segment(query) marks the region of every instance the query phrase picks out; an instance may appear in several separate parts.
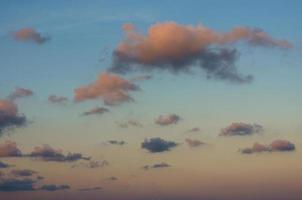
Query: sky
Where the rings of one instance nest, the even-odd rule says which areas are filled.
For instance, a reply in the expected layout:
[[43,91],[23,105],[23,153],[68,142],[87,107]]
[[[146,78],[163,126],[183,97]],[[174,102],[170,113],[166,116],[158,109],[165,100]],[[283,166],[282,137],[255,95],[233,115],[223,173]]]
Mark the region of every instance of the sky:
[[1,0],[0,6],[0,197],[9,200],[80,200],[84,199],[135,200],[300,200],[302,195],[301,126],[302,108],[301,80],[302,48],[301,1],[270,0],[264,1],[222,0],[168,0],[140,1],[136,0],[110,1],[101,0],[75,1]]

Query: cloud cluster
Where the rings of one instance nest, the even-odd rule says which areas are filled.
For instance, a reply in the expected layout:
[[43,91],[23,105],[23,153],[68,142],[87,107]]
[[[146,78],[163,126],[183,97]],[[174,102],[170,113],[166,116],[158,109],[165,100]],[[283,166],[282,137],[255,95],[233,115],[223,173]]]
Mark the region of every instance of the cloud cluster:
[[34,94],[32,90],[24,88],[18,87],[8,96],[8,97],[9,100],[13,101],[19,98],[28,97],[33,95]]
[[296,149],[294,144],[289,141],[285,140],[274,140],[271,144],[267,145],[264,145],[256,142],[251,148],[245,148],[241,150],[241,153],[246,154],[258,153],[263,152],[274,152],[278,151],[281,152],[293,151]]
[[145,149],[152,153],[158,153],[166,151],[168,151],[172,148],[176,147],[178,144],[175,142],[171,141],[167,141],[163,139],[159,138],[152,138],[148,139],[144,139],[146,140],[141,144],[141,148]]
[[147,165],[143,166],[143,169],[146,170],[152,169],[165,168],[170,167],[170,165],[166,163],[162,162],[160,163],[159,163],[151,165]]
[[20,127],[26,125],[27,121],[26,117],[24,115],[20,115],[18,112],[18,108],[16,104],[11,101],[7,100],[0,99],[0,134],[5,130],[9,128]]
[[86,86],[79,87],[74,90],[74,100],[77,102],[81,102],[87,100],[97,99],[99,98],[103,100],[105,104],[110,106],[120,104],[124,102],[129,102],[134,101],[130,94],[131,91],[135,91],[139,90],[139,87],[133,83],[120,77],[120,76],[109,73],[103,73],[99,75],[96,81]]
[[12,35],[14,38],[14,39],[18,41],[31,42],[38,44],[42,44],[50,40],[50,37],[46,36],[44,36],[36,30],[32,28],[23,28],[13,33]]
[[110,109],[108,109],[104,107],[96,107],[88,111],[83,112],[84,117],[85,116],[92,115],[99,115],[103,114],[110,111],[108,110]]
[[191,147],[196,147],[207,144],[199,140],[195,139],[190,139],[188,138],[185,140],[187,144]]
[[181,120],[180,116],[179,116],[175,114],[169,114],[167,115],[161,115],[157,118],[156,118],[154,122],[159,125],[165,126],[167,125],[176,124]]
[[237,135],[241,136],[250,135],[257,133],[259,133],[263,131],[263,127],[261,125],[257,124],[251,124],[239,122],[234,122],[228,126],[222,129],[221,128],[220,136],[233,136]]
[[119,73],[125,73],[129,71],[138,69],[147,71],[156,70],[167,70],[173,72],[187,72],[191,70],[192,66],[198,66],[206,72],[208,78],[213,78],[241,83],[252,81],[252,76],[239,73],[235,65],[238,55],[237,50],[225,47],[241,41],[253,46],[276,47],[283,49],[291,48],[292,44],[285,40],[281,40],[275,39],[260,29],[253,29],[246,27],[237,27],[228,32],[217,32],[202,25],[195,26],[178,24],[174,22],[155,23],[150,27],[146,35],[140,34],[132,24],[125,24],[123,28],[126,38],[118,45],[113,54],[113,64],[110,70]]
[[63,96],[51,95],[49,95],[48,100],[50,103],[57,104],[66,104],[66,103],[68,100],[68,98]]

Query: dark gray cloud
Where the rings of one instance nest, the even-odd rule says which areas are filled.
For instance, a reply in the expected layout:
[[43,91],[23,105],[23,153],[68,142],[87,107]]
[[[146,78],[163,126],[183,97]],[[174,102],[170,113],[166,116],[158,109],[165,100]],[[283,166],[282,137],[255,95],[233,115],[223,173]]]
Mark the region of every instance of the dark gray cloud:
[[161,152],[168,151],[172,148],[176,147],[178,144],[172,141],[167,141],[160,138],[152,138],[148,139],[144,139],[146,140],[141,144],[141,148],[145,149],[152,153],[157,153]]
[[72,165],[71,168],[82,167],[88,168],[91,169],[101,168],[105,167],[109,165],[109,162],[107,160],[97,161],[89,160],[91,161],[87,162],[83,163],[83,162]]
[[51,95],[49,95],[48,100],[50,103],[55,104],[66,104],[68,102],[68,98],[63,96]]
[[29,169],[21,169],[23,170],[14,169],[13,171],[12,169],[10,173],[14,176],[17,177],[23,177],[32,176],[37,174],[37,172]]
[[21,191],[32,191],[36,189],[34,187],[37,180],[31,179],[30,178],[22,179],[9,178],[9,179],[4,178],[5,179],[1,178],[3,179],[0,179],[0,191],[8,192]]
[[12,34],[13,38],[18,41],[29,42],[35,43],[38,44],[43,44],[48,41],[50,40],[50,38],[49,36],[45,36],[40,33],[36,30],[35,29],[26,27],[27,28],[24,28],[20,29]]
[[190,139],[188,138],[185,140],[187,144],[191,147],[196,147],[207,144],[199,140],[195,139]]
[[48,185],[43,185],[38,189],[52,192],[59,190],[69,190],[70,188],[70,186],[68,185],[60,185],[50,184],[46,184]]
[[4,131],[8,129],[12,129],[12,128],[25,126],[27,124],[27,120],[25,116],[21,114],[18,113],[18,109],[17,105],[13,102],[8,100],[1,100],[0,98],[0,137],[3,132]]
[[162,163],[159,163],[151,165],[147,165],[143,166],[144,171],[145,170],[154,169],[161,168],[165,168],[170,167],[170,165],[164,162],[160,162]]
[[108,143],[112,145],[123,145],[128,144],[126,142],[121,140],[122,141],[114,140],[109,140]]
[[12,102],[13,101],[20,98],[32,96],[34,94],[32,90],[24,88],[18,87],[8,96],[8,100],[9,98]]
[[251,124],[239,122],[235,122],[230,125],[222,129],[221,128],[220,136],[228,136],[241,135],[239,136],[251,135],[253,134],[262,132],[264,130],[262,126],[258,124]]
[[226,33],[217,32],[209,28],[202,25],[192,26],[181,25],[174,22],[155,23],[150,27],[146,35],[139,33],[132,24],[125,24],[123,27],[126,37],[118,46],[113,53],[113,63],[110,71],[118,73],[125,73],[130,71],[141,70],[148,72],[154,70],[166,70],[174,73],[189,72],[195,67],[202,69],[206,74],[208,78],[223,80],[238,83],[244,83],[252,81],[253,77],[250,75],[244,75],[239,72],[235,64],[239,56],[239,54],[235,48],[229,47],[236,42],[244,42],[251,46],[276,47],[283,49],[288,49],[292,47],[292,44],[285,40],[279,40],[273,38],[263,31],[259,29],[253,29],[246,27],[237,27]]
[[155,123],[162,126],[165,126],[173,124],[177,124],[181,119],[181,117],[175,114],[170,114],[166,115],[161,115],[157,118],[155,119]]
[[90,160],[90,158],[89,157],[85,157],[80,153],[69,153],[66,155],[65,155],[59,150],[54,149],[48,145],[41,145],[43,146],[38,146],[34,148],[34,150],[30,153],[29,157],[35,158],[46,161],[66,162],[71,162],[79,160]]
[[106,178],[106,180],[113,181],[117,181],[118,179],[118,178],[114,176],[109,176],[111,177]]
[[84,116],[93,115],[99,115],[103,114],[110,111],[108,110],[110,109],[108,109],[104,107],[96,107],[92,109],[83,113]]
[[248,154],[266,152],[284,152],[295,151],[296,148],[294,144],[289,141],[285,140],[274,140],[271,144],[267,145],[261,144],[256,142],[252,147],[248,148],[241,149],[240,152],[244,154]]
[[102,188],[100,187],[91,187],[87,188],[80,188],[76,190],[80,191],[84,191],[82,192],[89,191],[102,190]]

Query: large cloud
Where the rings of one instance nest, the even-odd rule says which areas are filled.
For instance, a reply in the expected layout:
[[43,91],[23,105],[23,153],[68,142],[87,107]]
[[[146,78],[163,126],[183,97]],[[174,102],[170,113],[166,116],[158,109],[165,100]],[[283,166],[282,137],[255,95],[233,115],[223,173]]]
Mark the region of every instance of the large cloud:
[[220,136],[231,136],[238,135],[242,136],[256,134],[254,133],[259,133],[263,131],[263,127],[261,125],[257,124],[251,124],[239,122],[234,122],[228,126],[222,129],[221,128]]
[[5,143],[1,144],[0,145],[0,157],[17,157],[22,156],[22,154],[18,147],[16,143],[12,141],[5,141]]
[[285,140],[275,140],[270,144],[268,145],[264,145],[259,143],[254,143],[254,144],[251,148],[247,148],[241,149],[241,153],[246,154],[256,153],[265,152],[274,152],[279,151],[284,152],[289,151],[293,151],[296,149],[294,144],[289,141]]
[[32,90],[24,88],[18,87],[7,97],[12,101],[13,101],[19,98],[28,97],[33,95],[34,94]]
[[9,128],[20,127],[25,125],[27,121],[25,116],[18,113],[18,108],[16,104],[11,101],[7,100],[0,99],[0,135],[2,131]]
[[101,74],[100,74],[96,81],[86,86],[79,87],[74,90],[74,98],[76,102],[81,102],[86,100],[97,99],[99,98],[103,100],[105,104],[110,105],[116,105],[124,102],[128,102],[133,101],[133,98],[128,94],[132,91],[136,91],[139,90],[139,87],[131,82],[122,78],[120,76],[108,73],[103,73]]
[[175,114],[170,114],[166,115],[161,115],[157,118],[155,119],[155,123],[159,125],[166,126],[166,125],[177,124],[180,120],[181,119],[180,116],[179,116]]
[[114,51],[114,55],[113,65],[110,70],[115,72],[122,73],[137,69],[148,71],[156,69],[167,70],[174,72],[185,72],[190,71],[192,66],[198,66],[205,71],[208,77],[242,83],[243,82],[248,82],[252,80],[252,76],[240,74],[235,66],[235,62],[238,56],[237,50],[225,47],[236,42],[243,41],[253,46],[277,47],[283,49],[291,48],[292,46],[288,41],[275,39],[260,29],[253,29],[246,27],[237,27],[228,32],[224,33],[215,31],[202,25],[193,26],[189,25],[181,25],[174,22],[155,23],[150,27],[146,35],[138,33],[132,24],[125,24],[123,27],[126,37],[118,46]]
[[13,37],[18,41],[32,42],[38,44],[42,44],[50,40],[50,37],[46,36],[44,36],[40,33],[35,30],[36,29],[30,28],[23,28],[13,33]]
[[152,153],[157,153],[161,152],[168,151],[172,148],[176,147],[178,144],[175,142],[171,141],[167,141],[160,138],[152,138],[150,139],[145,139],[145,141],[141,144],[141,148],[145,149]]

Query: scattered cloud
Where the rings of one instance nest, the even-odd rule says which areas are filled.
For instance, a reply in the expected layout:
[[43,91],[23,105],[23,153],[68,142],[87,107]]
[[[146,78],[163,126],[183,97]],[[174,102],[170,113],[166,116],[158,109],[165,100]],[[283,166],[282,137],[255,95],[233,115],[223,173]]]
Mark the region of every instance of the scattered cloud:
[[68,98],[63,96],[51,95],[49,95],[48,100],[50,103],[55,104],[66,104],[68,102]]
[[157,153],[161,152],[168,151],[172,148],[176,147],[178,144],[172,141],[167,141],[160,138],[152,138],[148,139],[144,139],[146,140],[141,144],[141,148],[145,149],[152,153]]
[[18,157],[22,156],[22,154],[18,147],[17,146],[16,142],[10,141],[6,141],[2,144],[0,144],[0,157]]
[[29,169],[21,169],[23,170],[14,169],[13,171],[12,169],[10,173],[16,177],[24,177],[31,176],[37,174],[37,172]]
[[136,127],[143,127],[143,124],[137,120],[131,119],[125,122],[116,122],[119,127],[124,128],[128,128],[129,126]]
[[0,99],[0,135],[5,130],[10,128],[21,127],[25,125],[26,125],[27,121],[26,117],[24,115],[20,115],[18,112],[18,108],[16,104],[11,101],[7,100]]
[[8,99],[12,101],[13,101],[20,98],[32,96],[34,94],[32,90],[24,88],[18,87],[10,94],[9,93]]
[[237,27],[228,32],[217,32],[200,24],[196,26],[178,24],[174,22],[155,23],[150,27],[146,36],[137,32],[134,25],[130,24],[125,24],[123,28],[126,38],[118,45],[113,54],[113,63],[110,70],[119,73],[124,73],[135,70],[151,71],[152,70],[167,70],[176,73],[183,72],[187,72],[191,70],[193,66],[197,66],[205,71],[208,78],[212,78],[239,83],[250,82],[254,78],[250,75],[242,75],[238,70],[235,63],[239,55],[236,49],[225,47],[241,41],[245,42],[251,46],[277,47],[283,49],[289,49],[293,45],[286,40],[279,40],[273,38],[265,32],[259,29],[253,29],[246,27]]
[[263,127],[261,125],[257,124],[251,124],[239,122],[235,122],[225,128],[221,129],[220,136],[231,136],[238,135],[242,136],[256,134],[254,133],[259,133],[263,131]]
[[91,187],[87,188],[82,188],[76,189],[79,191],[89,191],[102,190],[102,188],[100,187]]
[[157,118],[155,119],[155,123],[159,125],[164,126],[173,124],[177,124],[181,119],[180,116],[179,116],[175,114],[169,114],[167,115],[161,115]]
[[46,184],[48,185],[43,185],[38,189],[52,192],[54,191],[61,190],[69,190],[70,188],[70,186],[68,185],[60,185],[50,184]]
[[130,96],[129,92],[139,90],[139,87],[133,83],[125,79],[120,76],[109,73],[103,73],[99,75],[96,81],[86,86],[79,87],[74,90],[74,100],[77,102],[81,102],[87,100],[98,99],[102,99],[106,105],[110,105],[111,106],[121,104],[121,103],[134,101],[132,97]]
[[200,132],[201,131],[199,127],[195,127],[193,128],[187,131],[190,132]]
[[162,162],[160,163],[151,165],[147,165],[143,166],[143,169],[146,170],[152,169],[165,168],[170,167],[170,165],[166,163]]
[[34,186],[37,181],[37,180],[32,179],[28,178],[24,179],[8,178],[1,178],[0,181],[0,191],[8,192],[21,191],[31,191],[35,190]]
[[92,109],[83,113],[84,116],[93,115],[99,115],[103,114],[110,111],[108,110],[110,109],[108,109],[104,107],[96,107]]
[[43,44],[48,41],[50,40],[50,38],[49,36],[45,36],[40,33],[36,30],[32,28],[22,28],[12,34],[13,38],[18,41],[28,42],[32,42],[38,44]]
[[128,144],[124,141],[112,140],[109,140],[108,143],[112,145],[123,145]]
[[185,140],[187,144],[191,147],[196,147],[207,144],[199,140],[195,139],[190,139],[188,138]]
[[88,168],[91,169],[102,168],[109,165],[109,162],[106,160],[98,161],[94,161],[92,160],[86,163],[78,163],[71,166],[71,168],[82,167]]
[[264,145],[256,142],[251,148],[246,148],[239,150],[244,154],[260,153],[263,152],[282,152],[293,151],[296,149],[294,144],[286,140],[274,140],[271,144],[268,145]]

